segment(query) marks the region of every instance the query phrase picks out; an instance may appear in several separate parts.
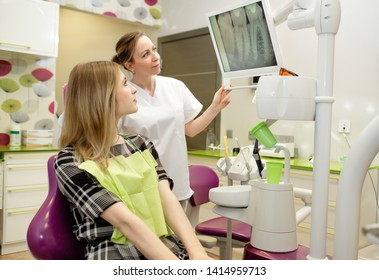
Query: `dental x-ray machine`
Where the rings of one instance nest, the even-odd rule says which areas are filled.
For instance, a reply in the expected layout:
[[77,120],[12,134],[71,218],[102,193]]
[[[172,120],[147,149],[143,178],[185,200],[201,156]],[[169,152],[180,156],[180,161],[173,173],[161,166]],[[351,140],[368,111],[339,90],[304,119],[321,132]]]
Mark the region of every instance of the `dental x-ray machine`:
[[[274,24],[279,24],[287,19],[288,25],[291,30],[314,27],[318,36],[318,66],[316,79],[302,77],[280,76],[261,76],[256,91],[256,103],[258,115],[261,119],[274,120],[290,120],[315,121],[314,145],[313,180],[312,200],[310,248],[307,259],[327,259],[326,252],[327,218],[330,159],[331,125],[332,113],[333,91],[334,54],[335,36],[339,28],[340,16],[340,7],[339,0],[294,0],[273,12]],[[246,201],[249,211],[235,211],[231,207],[223,205],[227,196],[223,195],[223,191],[227,192],[239,186],[222,187],[213,189],[210,194],[216,202],[215,212],[227,217],[244,221],[253,226],[252,235],[250,244],[264,250],[282,252],[296,250],[296,229],[294,215],[289,211],[288,218],[283,225],[280,221],[275,221],[282,226],[279,231],[275,232],[276,225],[265,223],[266,215],[281,203],[264,203],[269,200],[272,193],[282,193],[274,199],[283,202],[293,201],[292,187],[288,178],[289,174],[285,171],[286,179],[278,185],[271,185],[258,178],[254,182],[252,186],[248,201]],[[271,242],[273,247],[267,246],[267,239]],[[285,209],[291,209],[292,205],[287,205]],[[264,231],[259,232],[261,224]],[[257,192],[261,199],[257,200]],[[276,212],[284,209],[276,208]],[[253,232],[255,226],[258,232]],[[287,230],[288,234],[281,234]],[[273,226],[274,230],[269,232]],[[290,168],[286,163],[285,167]]]

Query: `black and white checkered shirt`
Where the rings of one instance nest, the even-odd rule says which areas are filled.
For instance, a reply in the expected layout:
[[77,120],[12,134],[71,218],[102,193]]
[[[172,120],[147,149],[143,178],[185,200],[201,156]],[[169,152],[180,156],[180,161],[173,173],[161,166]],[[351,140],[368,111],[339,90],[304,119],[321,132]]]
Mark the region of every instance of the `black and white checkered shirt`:
[[[112,225],[100,217],[100,214],[110,206],[120,200],[116,195],[100,185],[96,179],[88,173],[78,168],[78,163],[74,156],[74,150],[72,146],[68,146],[59,152],[55,164],[55,168],[60,190],[67,198],[70,203],[71,209],[73,216],[73,231],[77,239],[88,244],[86,247],[86,255],[88,259],[146,259],[131,243],[127,245],[122,245],[116,244],[111,241],[111,237],[114,229]],[[173,184],[160,163],[158,154],[152,143],[145,138],[139,135],[129,136],[125,143],[116,145],[112,147],[112,152],[115,156],[122,155],[128,157],[137,151],[136,146],[140,151],[149,150],[152,154],[158,164],[156,168],[159,180],[169,179],[171,189]],[[184,248],[174,235],[162,240],[174,253],[180,256],[185,252]]]

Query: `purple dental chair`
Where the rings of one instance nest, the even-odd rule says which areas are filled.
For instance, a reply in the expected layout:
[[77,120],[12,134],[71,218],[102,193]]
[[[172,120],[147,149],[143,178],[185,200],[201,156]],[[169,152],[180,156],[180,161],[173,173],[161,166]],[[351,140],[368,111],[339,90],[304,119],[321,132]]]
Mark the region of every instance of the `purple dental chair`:
[[42,260],[81,260],[85,259],[85,245],[77,240],[72,232],[71,221],[72,216],[70,212],[69,203],[59,190],[54,168],[54,164],[56,156],[51,156],[47,164],[49,184],[48,195],[29,225],[27,233],[27,241],[30,251],[34,258]]

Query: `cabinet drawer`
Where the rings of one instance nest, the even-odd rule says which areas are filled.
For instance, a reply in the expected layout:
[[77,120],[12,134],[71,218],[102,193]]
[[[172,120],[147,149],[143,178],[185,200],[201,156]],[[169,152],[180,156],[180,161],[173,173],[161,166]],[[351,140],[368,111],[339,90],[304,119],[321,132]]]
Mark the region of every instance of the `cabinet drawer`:
[[[327,216],[328,214],[327,225],[329,231],[330,229],[333,233],[334,232],[335,214],[335,202],[331,201],[329,201],[328,204],[328,209]],[[296,211],[304,207],[304,204],[299,198],[295,198],[294,203],[295,201],[295,209]],[[311,224],[311,214],[302,222],[306,223]]]
[[48,184],[47,167],[47,162],[39,164],[33,164],[5,165],[5,175],[4,186],[26,186]]
[[[308,171],[298,170],[292,170],[291,168],[290,173],[290,180],[294,187],[313,190],[312,189],[316,187],[311,185],[313,185],[313,173]],[[328,191],[328,197],[329,201],[336,201],[338,182],[339,184],[339,175],[335,174],[329,174]]]
[[34,153],[7,153],[4,158],[5,160],[6,165],[16,165],[37,164],[45,164],[45,166],[47,166],[47,162],[49,157],[57,153],[55,152],[46,152],[42,153],[36,152]]
[[32,186],[10,187],[6,188],[4,208],[7,209],[11,209],[22,207],[39,207],[47,196],[48,189],[48,185],[34,185]]
[[7,210],[4,215],[4,236],[3,243],[8,243],[26,240],[26,235],[28,227],[32,219],[38,210],[37,206],[36,208],[26,208],[14,210]]

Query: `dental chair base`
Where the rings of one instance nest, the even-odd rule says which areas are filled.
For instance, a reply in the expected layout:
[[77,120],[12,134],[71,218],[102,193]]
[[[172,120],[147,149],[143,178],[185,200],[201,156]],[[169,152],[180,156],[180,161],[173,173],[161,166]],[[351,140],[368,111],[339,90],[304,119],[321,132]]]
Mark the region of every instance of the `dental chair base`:
[[296,215],[294,201],[293,187],[291,183],[268,184],[264,181],[253,181],[252,192],[253,219],[253,225],[250,244],[259,249],[276,252],[288,252],[296,250],[298,246],[296,228]]
[[[298,249],[296,230],[296,216],[294,202],[293,186],[289,183],[267,184],[265,180],[253,180],[252,185],[230,186],[219,187],[211,190],[209,194],[210,200],[215,203],[214,212],[222,216],[241,221],[251,225],[252,229],[250,243],[254,247],[263,250],[277,252],[290,252]],[[235,194],[232,197],[231,193]],[[242,203],[239,206],[238,202]],[[242,199],[235,199],[239,197]]]
[[243,259],[244,260],[307,260],[307,257],[309,253],[309,248],[301,245],[299,245],[297,249],[293,251],[289,252],[280,253],[276,252],[271,252],[263,250],[258,249],[254,247],[250,244],[246,244],[244,248]]

